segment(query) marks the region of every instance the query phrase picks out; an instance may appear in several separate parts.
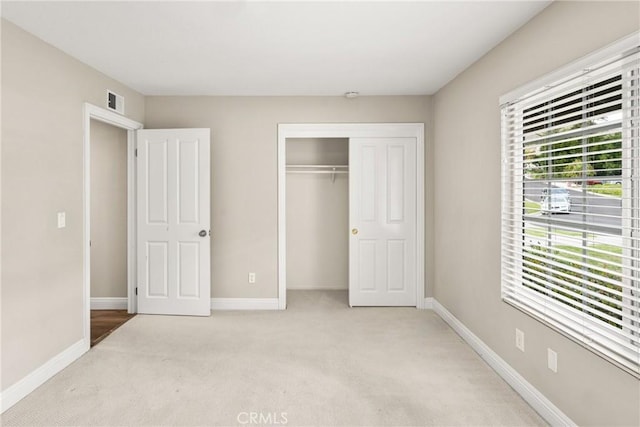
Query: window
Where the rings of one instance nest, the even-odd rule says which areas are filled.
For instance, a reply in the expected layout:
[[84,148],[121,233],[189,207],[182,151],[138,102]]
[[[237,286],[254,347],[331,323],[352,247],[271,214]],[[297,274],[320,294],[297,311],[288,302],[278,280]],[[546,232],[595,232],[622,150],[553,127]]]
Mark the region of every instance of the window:
[[619,44],[597,53],[501,99],[503,168],[502,175],[502,296],[504,300],[573,339],[635,375],[640,376],[640,49],[636,34]]

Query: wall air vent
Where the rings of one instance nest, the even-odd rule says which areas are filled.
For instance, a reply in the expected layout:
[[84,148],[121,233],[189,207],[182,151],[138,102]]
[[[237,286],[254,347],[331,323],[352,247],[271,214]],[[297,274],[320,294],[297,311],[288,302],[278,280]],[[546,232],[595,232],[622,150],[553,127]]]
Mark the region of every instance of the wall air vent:
[[107,108],[120,114],[124,114],[124,97],[115,93],[111,91],[107,91]]

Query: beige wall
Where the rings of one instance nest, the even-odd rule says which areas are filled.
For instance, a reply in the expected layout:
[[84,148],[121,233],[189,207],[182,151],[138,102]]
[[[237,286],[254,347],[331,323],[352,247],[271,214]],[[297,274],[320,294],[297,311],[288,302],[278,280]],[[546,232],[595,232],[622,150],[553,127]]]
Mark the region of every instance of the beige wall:
[[[4,390],[82,338],[82,249],[82,206],[83,188],[82,108],[85,101],[104,107],[106,100],[106,90],[111,89],[126,97],[127,116],[142,121],[144,114],[143,97],[45,43],[3,19],[1,33],[2,79],[2,238],[1,341],[2,352],[0,389]],[[56,213],[60,211],[66,211],[67,228],[57,229]]]
[[[106,88],[126,96],[128,117],[144,122],[147,128],[208,127],[212,132],[212,297],[277,297],[277,123],[376,122],[426,122],[426,138],[426,296],[433,296],[577,423],[587,425],[640,425],[640,388],[636,379],[500,301],[500,123],[498,96],[639,28],[640,11],[637,3],[556,2],[438,92],[436,96],[361,97],[353,100],[335,97],[143,97],[10,24],[2,21],[2,386],[2,391],[82,337],[82,103],[87,101],[103,107]],[[558,351],[560,371],[556,374],[546,369],[546,347]],[[526,332],[526,354],[514,349],[514,326]],[[67,228],[60,230],[55,227],[55,212],[67,211]],[[257,272],[257,284],[247,284],[247,272]]]
[[[343,97],[146,97],[145,124],[148,128],[192,127],[211,127],[212,147],[211,153],[212,177],[212,297],[247,297],[260,298],[277,297],[277,124],[282,123],[382,122],[425,122],[428,130],[431,113],[431,98],[427,96],[392,96],[388,97],[362,97],[350,100]],[[427,195],[427,223],[431,222],[431,146],[428,140],[426,146],[427,165],[426,169]],[[256,284],[247,284],[247,272],[257,272]],[[428,262],[432,253],[429,236],[426,245]],[[432,291],[427,280],[427,296]],[[427,262],[427,272],[431,273],[431,264]]]
[[[435,298],[579,425],[640,425],[640,385],[638,380],[504,303],[500,300],[500,127],[499,96],[638,29],[640,25],[640,4],[636,2],[556,2],[438,92],[434,100],[435,182]],[[547,346],[558,352],[558,374],[546,369]],[[526,353],[521,353],[514,345],[515,327],[525,331]]]
[[92,119],[90,128],[91,134],[91,246],[91,297],[127,297],[127,131]]
[[[348,289],[349,239],[348,223],[349,213],[349,182],[347,174],[336,174],[334,181],[331,174],[287,174],[286,180],[287,250],[287,289]],[[286,141],[286,163],[294,165],[308,164],[323,165],[348,165],[348,139],[313,139],[293,138]]]

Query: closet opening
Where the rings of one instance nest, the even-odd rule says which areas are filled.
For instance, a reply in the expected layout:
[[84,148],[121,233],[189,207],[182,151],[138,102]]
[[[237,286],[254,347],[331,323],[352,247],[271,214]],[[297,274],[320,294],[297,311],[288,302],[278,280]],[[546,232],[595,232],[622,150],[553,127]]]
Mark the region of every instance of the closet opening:
[[349,220],[349,138],[286,138],[286,155],[286,288],[289,295],[289,307],[323,301],[330,301],[348,306],[349,264],[349,238],[348,234]]
[[405,306],[421,308],[425,306],[424,245],[425,241],[424,166],[424,123],[336,123],[332,124],[278,124],[278,309],[287,309],[288,289],[291,293],[308,292],[342,292],[348,306]]

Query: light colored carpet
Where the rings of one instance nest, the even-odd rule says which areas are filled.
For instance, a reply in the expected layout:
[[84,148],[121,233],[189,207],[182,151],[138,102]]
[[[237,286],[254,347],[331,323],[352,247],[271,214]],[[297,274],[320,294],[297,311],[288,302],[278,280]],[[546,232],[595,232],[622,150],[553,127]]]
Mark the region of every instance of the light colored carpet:
[[348,308],[346,291],[288,291],[289,309],[284,311],[240,312],[216,312],[209,318],[158,316],[136,316],[74,363],[2,415],[2,425],[255,425],[388,426],[411,425],[545,425],[544,421],[433,312],[406,308]]

